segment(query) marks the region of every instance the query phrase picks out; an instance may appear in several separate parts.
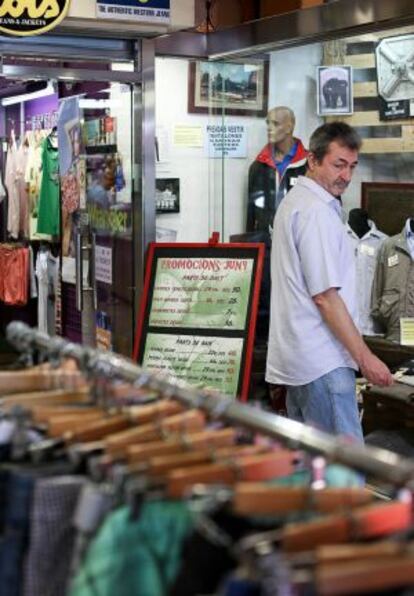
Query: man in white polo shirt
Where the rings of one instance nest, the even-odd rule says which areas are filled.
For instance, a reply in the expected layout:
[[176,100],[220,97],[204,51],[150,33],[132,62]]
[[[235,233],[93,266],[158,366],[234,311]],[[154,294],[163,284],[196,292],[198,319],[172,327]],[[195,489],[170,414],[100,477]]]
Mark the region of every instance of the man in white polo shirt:
[[272,284],[270,325],[266,377],[270,384],[283,384],[287,386],[287,416],[331,433],[351,435],[358,441],[363,441],[355,394],[355,371],[359,368],[367,380],[378,385],[386,386],[392,384],[393,378],[387,366],[372,353],[364,342],[354,323],[356,312],[355,261],[341,216],[340,197],[348,186],[357,163],[361,140],[354,129],[342,122],[333,122],[321,125],[310,138],[307,175],[298,178],[298,182],[286,196],[275,216],[271,264]]

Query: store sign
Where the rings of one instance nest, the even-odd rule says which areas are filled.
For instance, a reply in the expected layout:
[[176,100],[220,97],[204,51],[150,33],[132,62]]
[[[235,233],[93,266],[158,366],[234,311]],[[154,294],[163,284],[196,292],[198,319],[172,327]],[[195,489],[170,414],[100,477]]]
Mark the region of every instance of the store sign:
[[170,20],[170,0],[97,0],[96,5],[97,17],[115,20],[130,20],[140,22],[164,24],[168,24]]
[[4,0],[0,2],[0,31],[7,34],[17,36],[24,36],[37,35],[49,31],[55,27],[64,19],[68,12],[70,0]]
[[134,355],[144,368],[161,371],[198,387],[214,389],[230,397],[240,397],[246,400],[250,379],[250,370],[264,249],[260,244],[160,244],[150,244],[144,294],[138,323]]

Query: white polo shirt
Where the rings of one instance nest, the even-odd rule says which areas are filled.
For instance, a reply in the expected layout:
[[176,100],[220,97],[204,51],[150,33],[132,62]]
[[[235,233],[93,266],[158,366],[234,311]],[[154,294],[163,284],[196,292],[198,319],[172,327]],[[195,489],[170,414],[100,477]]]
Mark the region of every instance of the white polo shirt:
[[337,199],[310,178],[300,176],[295,186],[285,197],[275,217],[272,245],[271,266],[272,283],[270,323],[266,378],[270,383],[296,386],[306,384],[339,367],[358,368],[348,352],[326,325],[313,301],[312,297],[331,288],[337,288],[352,318],[356,321],[355,260],[351,245],[341,218],[341,207]]

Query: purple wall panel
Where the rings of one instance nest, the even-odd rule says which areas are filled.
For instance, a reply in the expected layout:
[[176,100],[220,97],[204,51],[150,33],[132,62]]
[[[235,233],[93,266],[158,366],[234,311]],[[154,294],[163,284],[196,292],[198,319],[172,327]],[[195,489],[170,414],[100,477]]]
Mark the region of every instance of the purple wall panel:
[[55,94],[35,99],[25,102],[24,106],[25,108],[25,120],[28,120],[33,117],[36,116],[54,112],[58,110],[58,96],[55,92]]
[[6,117],[5,108],[2,106],[0,106],[0,137],[5,137],[6,135]]

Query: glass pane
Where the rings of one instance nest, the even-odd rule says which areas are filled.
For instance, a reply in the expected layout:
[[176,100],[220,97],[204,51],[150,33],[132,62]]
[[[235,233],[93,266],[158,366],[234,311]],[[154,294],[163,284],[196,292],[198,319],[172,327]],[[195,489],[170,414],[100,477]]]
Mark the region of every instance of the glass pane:
[[[132,297],[133,277],[132,223],[132,171],[131,166],[132,144],[132,90],[130,85],[115,83],[81,83],[79,87],[79,95],[69,101],[74,102],[74,119],[67,116],[65,126],[71,145],[71,166],[62,180],[63,252],[65,257],[74,257],[74,242],[73,231],[83,220],[84,214],[88,215],[91,242],[95,239],[95,255],[86,266],[90,268],[92,287],[96,286],[96,339],[99,347],[108,348],[127,355],[132,353],[133,305]],[[72,204],[71,189],[75,183],[79,185],[80,205]],[[73,84],[68,84],[67,95],[73,96]],[[77,124],[76,109],[79,113],[80,128]]]
[[188,101],[189,79],[190,73],[188,60],[157,58],[156,63],[155,79],[156,85],[156,187],[157,215],[156,224],[158,241],[174,241],[203,242],[207,241],[212,231],[217,229],[216,214],[214,207],[214,190],[212,186],[214,179],[209,180],[209,161],[205,146],[205,133],[209,115],[200,115],[189,112]]

